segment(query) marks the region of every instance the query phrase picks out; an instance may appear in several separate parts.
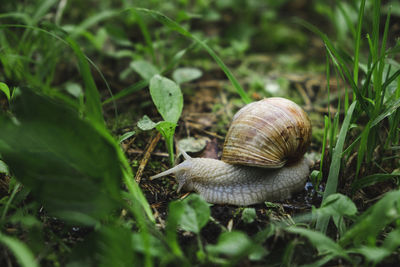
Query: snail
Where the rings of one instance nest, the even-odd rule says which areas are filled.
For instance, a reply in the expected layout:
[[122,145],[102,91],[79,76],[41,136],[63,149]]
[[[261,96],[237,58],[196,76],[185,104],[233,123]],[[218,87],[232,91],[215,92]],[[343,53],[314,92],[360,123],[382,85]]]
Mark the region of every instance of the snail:
[[270,201],[277,201],[290,198],[293,193],[303,188],[310,172],[312,162],[304,156],[311,140],[311,123],[305,111],[295,103],[287,99],[276,97],[272,97],[248,104],[239,110],[234,116],[225,140],[221,160],[205,158],[192,158],[183,151],[184,161],[176,166],[150,178],[154,179],[175,173],[178,184],[178,192],[182,189],[199,193],[207,202],[218,204],[230,204],[243,206]]

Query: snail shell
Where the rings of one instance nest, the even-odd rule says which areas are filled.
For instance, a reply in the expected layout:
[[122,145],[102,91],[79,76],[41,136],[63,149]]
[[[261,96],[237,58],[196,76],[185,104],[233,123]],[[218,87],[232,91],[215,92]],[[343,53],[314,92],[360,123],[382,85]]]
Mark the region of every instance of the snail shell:
[[266,168],[279,168],[283,166],[288,162],[294,162],[300,159],[306,151],[311,141],[311,124],[309,118],[302,108],[293,102],[287,99],[276,97],[264,99],[260,101],[251,103],[239,110],[234,117],[230,128],[226,136],[222,157],[222,161],[229,163]]
[[312,162],[303,156],[311,140],[311,123],[306,113],[295,103],[287,99],[274,97],[249,104],[239,110],[234,117],[226,137],[221,161],[213,159],[199,158],[192,158],[183,151],[185,161],[178,165],[150,178],[153,179],[175,173],[179,185],[178,191],[182,189],[197,191],[207,201],[211,203],[242,205],[249,205],[265,201],[282,200],[291,197],[292,193],[301,189],[307,179]]

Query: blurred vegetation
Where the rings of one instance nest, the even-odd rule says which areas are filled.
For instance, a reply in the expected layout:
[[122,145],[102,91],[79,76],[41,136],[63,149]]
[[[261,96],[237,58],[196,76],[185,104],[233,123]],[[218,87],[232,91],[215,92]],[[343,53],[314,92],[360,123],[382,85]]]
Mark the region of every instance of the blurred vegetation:
[[[400,74],[399,51],[400,6],[397,1],[360,0],[356,1],[250,0],[104,1],[45,0],[41,1],[6,1],[0,5],[0,183],[1,248],[0,265],[45,266],[206,265],[265,265],[336,264],[359,265],[393,264],[399,261],[400,234],[399,177]],[[161,215],[156,213],[157,202],[133,179],[138,170],[138,161],[128,157],[122,147],[127,139],[142,149],[147,143],[142,137],[156,129],[164,137],[166,145],[158,148],[169,153],[169,160],[148,162],[148,168],[155,172],[174,163],[174,136],[183,131],[178,129],[184,100],[196,94],[196,86],[188,86],[194,81],[224,81],[220,88],[233,110],[252,100],[275,95],[285,96],[300,102],[308,100],[292,88],[292,74],[323,77],[324,85],[317,90],[323,95],[308,107],[314,124],[313,149],[317,163],[311,177],[313,196],[318,200],[294,215],[273,217],[272,212],[279,209],[279,203],[268,203],[246,208],[233,208],[235,212],[221,217],[233,216],[243,228],[219,221],[214,212],[225,207],[211,206],[194,193],[180,201],[169,198]],[[224,135],[229,114],[224,114],[211,128],[218,135]],[[216,103],[212,108],[215,113],[221,110],[226,103]],[[316,105],[326,108],[323,112],[316,112]],[[268,217],[267,222],[260,219],[261,213]]]

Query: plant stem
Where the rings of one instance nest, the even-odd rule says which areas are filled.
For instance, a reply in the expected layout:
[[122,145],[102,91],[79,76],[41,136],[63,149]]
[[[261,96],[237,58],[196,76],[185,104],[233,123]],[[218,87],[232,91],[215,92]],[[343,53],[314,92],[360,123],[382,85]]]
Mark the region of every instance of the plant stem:
[[14,188],[6,204],[5,205],[0,221],[3,223],[6,215],[11,204],[13,200],[21,185],[20,183],[17,183]]

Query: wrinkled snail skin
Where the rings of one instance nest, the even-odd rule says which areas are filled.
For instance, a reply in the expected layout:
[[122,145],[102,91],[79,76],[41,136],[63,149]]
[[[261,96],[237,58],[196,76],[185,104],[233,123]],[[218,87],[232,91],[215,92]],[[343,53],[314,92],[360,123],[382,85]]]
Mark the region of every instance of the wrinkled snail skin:
[[244,206],[269,201],[283,200],[291,197],[293,193],[302,189],[308,177],[312,162],[304,157],[297,162],[279,169],[268,169],[229,164],[219,160],[204,158],[189,158],[172,169],[152,177],[157,178],[174,172],[179,185],[179,190],[184,189],[188,191],[196,191],[208,202],[218,204],[228,204]]
[[299,190],[304,186],[312,165],[310,160],[306,159],[304,155],[311,141],[311,123],[305,111],[295,103],[287,99],[276,97],[272,97],[248,104],[238,111],[233,118],[225,139],[221,160],[202,158],[192,158],[182,151],[185,161],[166,171],[152,177],[152,179],[175,173],[179,186],[178,191],[182,189],[198,192],[207,201],[211,203],[241,205],[248,205],[270,201],[283,200],[291,197],[294,192]]

